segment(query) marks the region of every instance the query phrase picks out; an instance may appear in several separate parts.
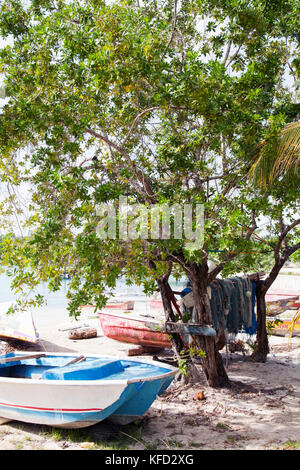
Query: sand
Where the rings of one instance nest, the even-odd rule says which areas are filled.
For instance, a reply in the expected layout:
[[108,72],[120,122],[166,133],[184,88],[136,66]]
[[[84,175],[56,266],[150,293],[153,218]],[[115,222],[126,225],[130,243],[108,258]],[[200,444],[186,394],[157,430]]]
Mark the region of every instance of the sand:
[[[266,363],[253,363],[246,360],[247,356],[241,352],[227,353],[224,348],[221,353],[227,366],[227,372],[231,381],[240,382],[246,385],[246,390],[216,390],[208,387],[205,380],[193,386],[186,386],[176,379],[162,397],[158,398],[140,421],[134,425],[117,427],[107,423],[100,423],[91,427],[73,432],[13,421],[0,425],[0,450],[81,450],[85,449],[180,450],[261,450],[300,449],[300,338],[289,339],[285,337],[270,336],[271,352]],[[68,331],[60,331],[63,325],[39,328],[40,342],[25,349],[32,350],[109,354],[128,358],[128,350],[134,347],[104,337],[97,320],[89,320],[89,325],[97,328],[97,337],[87,339],[69,340]],[[137,357],[153,358],[149,354]],[[170,355],[172,351],[165,351],[165,355]]]

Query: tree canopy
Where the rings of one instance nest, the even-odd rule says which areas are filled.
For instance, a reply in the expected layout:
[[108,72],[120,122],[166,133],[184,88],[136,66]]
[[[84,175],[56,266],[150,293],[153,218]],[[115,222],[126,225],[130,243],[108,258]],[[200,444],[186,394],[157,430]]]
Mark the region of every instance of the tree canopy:
[[[286,192],[279,192],[275,185],[261,192],[249,184],[248,173],[259,143],[273,132],[277,133],[296,113],[289,88],[283,82],[288,70],[299,73],[299,61],[294,51],[298,48],[297,1],[270,2],[266,1],[186,1],[168,0],[140,2],[129,0],[110,2],[96,0],[74,1],[29,1],[25,3],[19,0],[0,2],[0,35],[13,40],[0,50],[0,71],[4,76],[8,100],[0,116],[1,179],[11,188],[21,183],[28,184],[30,198],[29,213],[22,215],[28,235],[22,240],[6,239],[4,263],[15,271],[14,285],[21,290],[47,280],[52,290],[59,287],[63,270],[72,269],[70,313],[76,314],[80,305],[91,301],[101,307],[106,301],[105,289],[114,287],[119,276],[125,276],[128,282],[141,282],[148,293],[157,288],[157,280],[173,271],[202,281],[202,294],[210,281],[223,270],[224,274],[258,267],[261,254],[266,248],[254,234],[258,227],[258,218],[267,213],[287,217],[286,226],[294,220],[297,206],[297,189],[292,183]],[[204,244],[199,250],[186,250],[186,239],[131,239],[122,242],[118,239],[99,239],[96,232],[99,221],[96,208],[103,203],[118,204],[120,196],[126,196],[129,205],[142,204],[147,207],[164,204],[181,204],[204,205]],[[199,318],[205,319],[206,301],[198,301]],[[217,267],[208,275],[207,260],[214,258]],[[16,200],[11,192],[6,202],[13,205]],[[289,230],[289,236],[297,237],[296,230]]]

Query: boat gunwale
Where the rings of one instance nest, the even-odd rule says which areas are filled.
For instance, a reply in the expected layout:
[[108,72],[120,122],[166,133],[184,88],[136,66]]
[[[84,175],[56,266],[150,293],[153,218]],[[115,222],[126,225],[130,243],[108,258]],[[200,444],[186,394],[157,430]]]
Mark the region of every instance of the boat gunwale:
[[[99,320],[101,316],[114,317],[121,318],[130,321],[138,322],[143,324],[150,323],[163,326],[164,325],[164,321],[151,316],[139,317],[138,315],[136,316],[128,316],[131,314],[116,314],[114,311],[113,313],[109,312],[96,312],[99,317]],[[167,333],[161,332],[165,334]],[[160,333],[160,331],[157,332]]]
[[[170,370],[163,374],[159,374],[155,376],[130,379],[117,380],[107,379],[85,380],[65,380],[35,379],[8,377],[0,377],[0,383],[13,383],[38,385],[81,386],[98,386],[103,384],[107,386],[112,384],[119,385],[126,385],[134,383],[148,382],[170,377],[178,372],[178,368],[168,365],[167,369]],[[158,366],[163,369],[165,367],[156,361],[139,359],[129,360],[126,358],[121,358],[114,356],[100,356],[96,354],[89,353],[86,357],[96,357],[94,358],[104,357],[110,359],[121,360]],[[69,356],[73,358],[74,354],[64,353],[46,352],[44,358],[47,358],[47,355],[64,356],[62,357]],[[26,351],[23,355],[31,355]]]

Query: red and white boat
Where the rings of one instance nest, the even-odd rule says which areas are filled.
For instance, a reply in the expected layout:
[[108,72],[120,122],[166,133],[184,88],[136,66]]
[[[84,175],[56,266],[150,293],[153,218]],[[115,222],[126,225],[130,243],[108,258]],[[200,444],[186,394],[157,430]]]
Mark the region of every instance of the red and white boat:
[[154,300],[150,300],[150,307],[153,308],[163,308],[163,304],[161,300],[160,300],[152,299]]
[[139,318],[129,317],[125,315],[118,315],[106,312],[99,312],[98,314],[103,334],[107,337],[124,343],[128,343],[146,347],[156,350],[171,347],[171,341],[168,335],[159,331],[160,326],[158,322],[150,321]]
[[281,313],[287,310],[294,310],[300,308],[300,292],[294,291],[290,291],[282,289],[270,289],[267,293],[265,299],[266,299],[266,303],[268,315],[272,315]]
[[[118,302],[113,302],[113,301],[108,304],[107,304],[102,308],[109,309],[116,309],[129,310],[133,310],[134,308],[134,301]],[[95,305],[87,304],[88,305],[84,305],[80,308],[94,308],[95,310],[96,306]]]

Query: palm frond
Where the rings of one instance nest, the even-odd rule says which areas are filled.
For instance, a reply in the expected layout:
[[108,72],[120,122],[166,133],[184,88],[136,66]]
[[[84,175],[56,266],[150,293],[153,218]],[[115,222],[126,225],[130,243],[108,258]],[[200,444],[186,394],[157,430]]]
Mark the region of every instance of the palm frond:
[[279,176],[284,176],[286,173],[296,171],[300,163],[300,121],[296,121],[288,124],[283,128],[279,136],[272,141],[263,140],[257,147],[257,151],[254,157],[252,165],[250,169],[249,176],[259,184],[265,186]]
[[276,161],[274,167],[275,172],[278,171],[287,170],[293,166],[298,166],[300,162],[300,121],[298,121],[285,126],[282,132],[279,146]]

